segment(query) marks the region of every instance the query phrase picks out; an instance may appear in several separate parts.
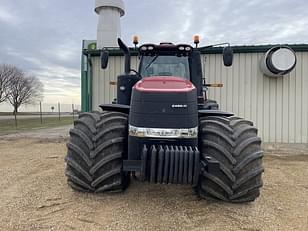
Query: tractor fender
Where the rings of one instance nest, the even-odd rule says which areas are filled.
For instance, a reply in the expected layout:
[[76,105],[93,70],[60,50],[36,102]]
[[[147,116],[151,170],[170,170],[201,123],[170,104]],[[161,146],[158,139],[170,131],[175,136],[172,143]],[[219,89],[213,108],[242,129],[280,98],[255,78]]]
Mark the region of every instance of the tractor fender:
[[104,111],[107,111],[120,112],[128,115],[130,110],[130,106],[129,105],[117,104],[103,104],[98,106]]
[[199,117],[212,116],[225,116],[230,117],[228,116],[233,116],[234,114],[230,112],[227,112],[219,110],[211,110],[201,109],[203,110],[198,110]]

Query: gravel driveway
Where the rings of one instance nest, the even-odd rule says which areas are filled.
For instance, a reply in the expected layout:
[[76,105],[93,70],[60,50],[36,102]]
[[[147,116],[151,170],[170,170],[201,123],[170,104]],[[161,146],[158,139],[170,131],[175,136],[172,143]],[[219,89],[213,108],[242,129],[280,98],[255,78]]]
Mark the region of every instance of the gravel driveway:
[[245,204],[230,204],[219,202],[211,202],[199,199],[190,187],[178,185],[159,185],[143,183],[133,180],[127,191],[116,194],[86,194],[74,192],[67,186],[64,174],[64,157],[66,150],[64,139],[30,139],[23,137],[8,137],[0,139],[0,172],[1,176],[0,201],[0,230],[308,230],[308,154],[298,154],[294,153],[291,155],[275,153],[267,154],[264,160],[265,169],[264,184],[261,197],[253,203]]
[[68,125],[64,126],[58,127],[43,129],[37,129],[29,131],[23,131],[6,135],[0,135],[0,139],[5,140],[12,140],[10,141],[21,139],[38,139],[42,141],[53,141],[51,142],[57,141],[62,142],[68,139],[69,137],[69,130],[74,126],[72,125]]

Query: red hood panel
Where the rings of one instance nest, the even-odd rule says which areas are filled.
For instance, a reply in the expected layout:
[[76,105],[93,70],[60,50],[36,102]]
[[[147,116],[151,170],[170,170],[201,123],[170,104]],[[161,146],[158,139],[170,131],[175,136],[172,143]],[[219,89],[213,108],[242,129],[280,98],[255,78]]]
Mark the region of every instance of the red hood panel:
[[146,77],[139,81],[135,84],[134,89],[139,90],[137,91],[152,92],[187,92],[191,91],[196,88],[195,87],[190,81],[179,77],[175,77],[167,76],[169,77],[163,76],[157,76],[153,77]]

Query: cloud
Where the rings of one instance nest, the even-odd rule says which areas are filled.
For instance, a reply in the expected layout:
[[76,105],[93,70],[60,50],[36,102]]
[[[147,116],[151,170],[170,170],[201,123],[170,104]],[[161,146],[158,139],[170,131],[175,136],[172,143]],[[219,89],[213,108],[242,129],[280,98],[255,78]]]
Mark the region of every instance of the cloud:
[[[162,40],[166,40],[178,42],[191,42],[193,34],[200,34],[202,39],[202,44],[208,44],[228,41],[236,45],[245,44],[292,43],[303,43],[307,39],[308,33],[306,29],[308,25],[308,16],[305,9],[308,7],[308,2],[303,0],[292,1],[280,0],[254,0],[250,1],[242,0],[233,1],[229,0],[212,1],[208,0],[194,0],[178,1],[174,0],[166,1],[156,1],[153,5],[145,3],[138,7],[138,10],[142,16],[130,13],[138,4],[138,0],[133,0],[127,7],[127,13],[125,20],[123,20],[125,34],[129,34],[126,41],[129,41],[132,33],[132,26],[138,29],[133,29],[134,33],[139,34],[142,40],[148,42],[148,40],[158,42]],[[146,9],[145,15],[141,13]],[[141,16],[143,20],[138,20]]]
[[[122,36],[128,44],[132,46],[132,36],[138,34],[142,43],[150,42],[155,43],[166,41],[178,43],[192,43],[192,35],[197,34],[201,35],[201,45],[205,45],[222,42],[230,42],[234,45],[293,43],[306,43],[308,36],[308,15],[305,11],[308,7],[308,2],[304,0],[291,1],[287,0],[239,0],[235,1],[227,0],[188,0],[184,1],[172,0],[149,0],[145,1],[133,0],[124,0],[126,7],[126,15],[121,19],[122,29]],[[81,44],[83,39],[96,39],[97,16],[94,11],[94,1],[30,0],[25,1],[9,0],[1,0],[0,13],[0,63],[12,63],[30,73],[38,76],[45,85],[45,101],[61,101],[71,103],[72,99],[75,103],[80,101],[80,66]]]
[[[72,9],[72,3],[56,0],[51,2],[44,0],[37,1],[33,0],[24,1],[8,0],[2,0],[0,8],[0,25],[1,29],[0,44],[0,63],[11,63],[21,68],[30,74],[35,75],[43,82],[45,90],[45,101],[54,101],[69,102],[74,101],[80,104],[80,60],[82,39],[91,38],[95,37],[95,26],[90,30],[89,24],[95,25],[96,21],[95,13],[91,11],[92,7],[91,4],[83,3],[77,3],[76,7]],[[84,14],[83,9],[91,16],[82,20],[80,16]],[[18,26],[12,26],[12,21],[16,22],[18,18]],[[55,92],[50,98],[51,91]]]
[[19,20],[19,19],[9,12],[10,11],[2,6],[0,6],[0,22],[8,24],[12,26],[12,25],[14,26],[18,24]]

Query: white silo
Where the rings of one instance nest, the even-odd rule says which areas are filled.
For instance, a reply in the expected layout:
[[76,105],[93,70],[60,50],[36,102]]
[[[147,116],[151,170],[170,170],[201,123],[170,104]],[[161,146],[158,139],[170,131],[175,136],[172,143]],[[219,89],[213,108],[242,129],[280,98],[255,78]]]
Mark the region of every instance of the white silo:
[[95,0],[95,11],[99,16],[97,31],[97,48],[100,49],[104,47],[117,47],[117,38],[121,36],[121,32],[120,17],[125,14],[124,2],[121,0]]

